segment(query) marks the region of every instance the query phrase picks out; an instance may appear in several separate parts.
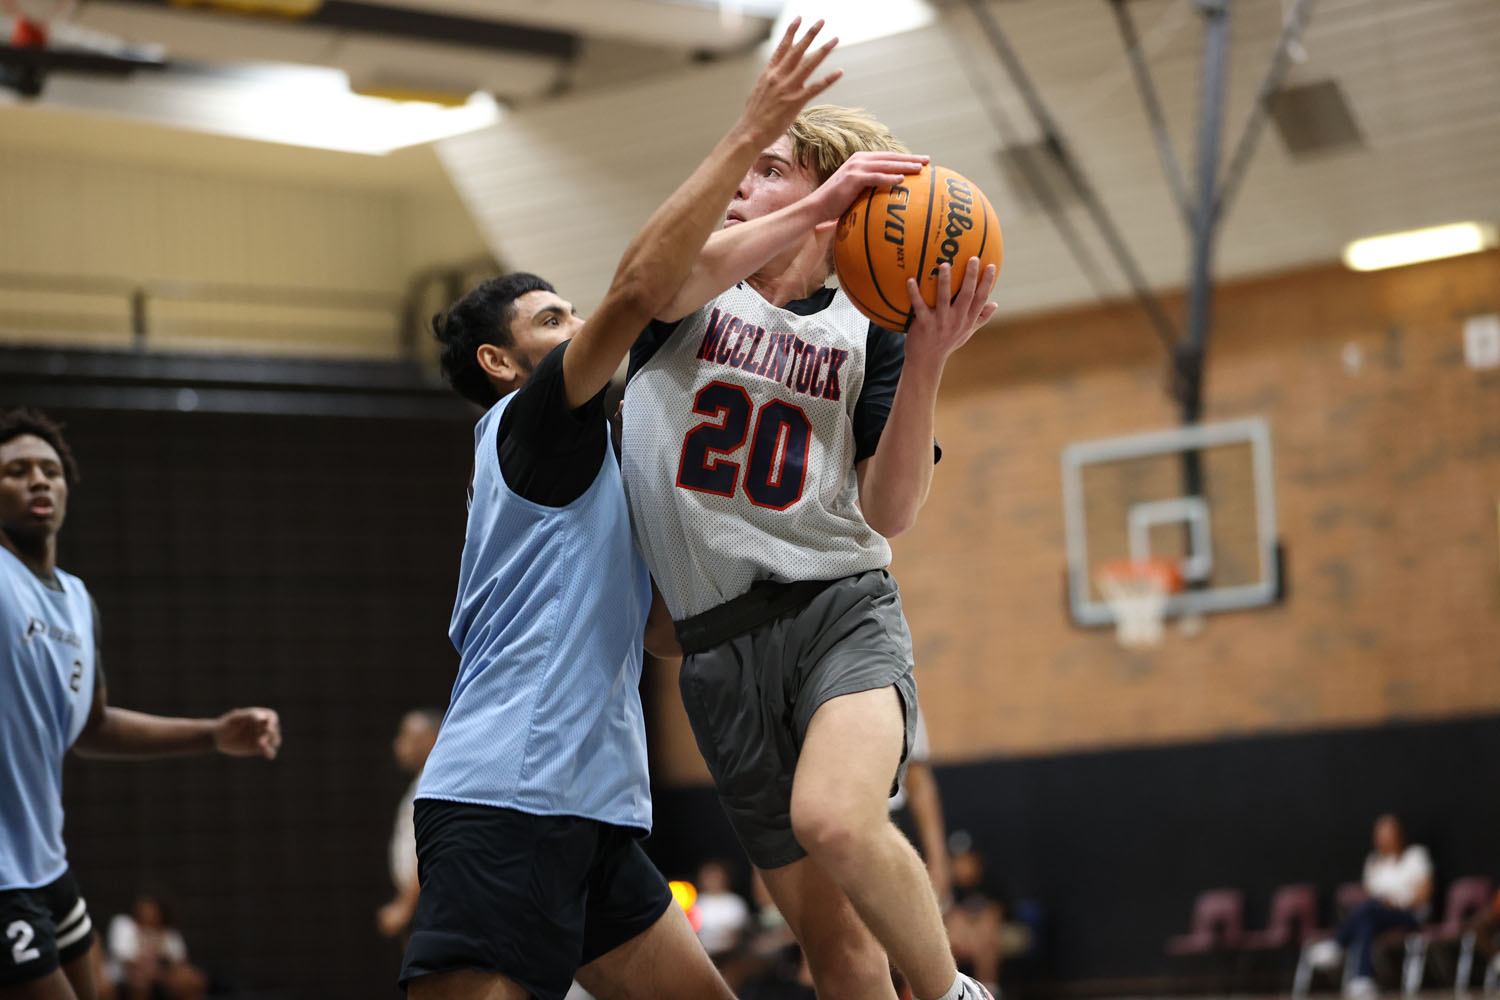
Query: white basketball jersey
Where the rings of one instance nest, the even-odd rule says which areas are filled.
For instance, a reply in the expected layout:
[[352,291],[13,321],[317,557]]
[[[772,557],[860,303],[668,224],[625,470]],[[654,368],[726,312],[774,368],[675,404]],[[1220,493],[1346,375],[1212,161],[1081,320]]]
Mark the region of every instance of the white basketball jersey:
[[688,618],[744,594],[754,582],[836,579],[889,565],[891,554],[887,540],[868,526],[858,505],[854,414],[865,380],[870,322],[838,291],[823,308],[804,316],[772,305],[742,282],[683,320],[633,376],[626,390],[623,414],[622,468],[635,538],[675,620]]

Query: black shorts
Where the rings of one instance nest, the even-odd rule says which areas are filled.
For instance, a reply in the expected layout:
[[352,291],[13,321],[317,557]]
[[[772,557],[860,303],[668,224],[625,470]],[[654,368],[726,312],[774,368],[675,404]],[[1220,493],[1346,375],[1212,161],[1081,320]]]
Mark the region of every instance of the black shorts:
[[519,984],[540,1000],[561,1000],[568,991],[576,970],[649,929],[673,901],[667,882],[641,849],[637,831],[577,817],[535,815],[502,808],[419,798],[414,809],[420,894],[400,977],[402,987],[418,976],[467,969],[500,974]]
[[791,793],[798,757],[811,719],[819,707],[834,697],[894,686],[904,706],[906,729],[900,762],[893,778],[892,795],[899,785],[915,735],[917,706],[912,644],[894,579],[881,569],[838,580],[822,588],[803,606],[685,657],[678,680],[685,709],[731,825],[753,864],[765,870],[789,865],[807,855],[793,833],[790,816]]
[[35,889],[0,889],[0,987],[14,986],[44,977],[66,963],[88,952],[93,940],[93,926],[75,877],[68,869],[52,883]]

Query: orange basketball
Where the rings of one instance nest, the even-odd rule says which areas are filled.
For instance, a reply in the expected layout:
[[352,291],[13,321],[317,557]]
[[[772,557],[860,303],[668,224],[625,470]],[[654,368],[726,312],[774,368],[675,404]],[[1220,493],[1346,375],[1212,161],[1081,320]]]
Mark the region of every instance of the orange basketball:
[[1002,258],[1002,233],[993,207],[977,186],[952,170],[931,164],[899,185],[867,190],[841,217],[836,232],[834,254],[836,272],[843,290],[858,309],[878,325],[904,332],[913,318],[905,279],[917,277],[921,296],[928,306],[936,305],[937,267],[945,261],[953,267],[953,290],[956,294],[969,258],[978,256],[982,267],[992,264],[999,268]]

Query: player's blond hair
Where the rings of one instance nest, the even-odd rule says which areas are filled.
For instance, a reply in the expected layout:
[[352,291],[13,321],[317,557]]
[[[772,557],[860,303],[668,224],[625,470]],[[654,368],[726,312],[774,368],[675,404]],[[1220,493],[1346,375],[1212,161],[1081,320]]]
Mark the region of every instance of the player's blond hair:
[[819,105],[805,109],[795,120],[788,132],[791,142],[794,162],[813,171],[821,185],[855,153],[861,151],[909,152],[906,146],[894,137],[888,128],[865,109],[830,105]]

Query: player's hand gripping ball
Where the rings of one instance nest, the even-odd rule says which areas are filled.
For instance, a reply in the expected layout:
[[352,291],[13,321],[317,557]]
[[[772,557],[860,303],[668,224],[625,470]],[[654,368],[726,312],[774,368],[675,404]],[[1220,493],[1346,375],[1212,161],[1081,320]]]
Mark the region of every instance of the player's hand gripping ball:
[[992,205],[976,185],[952,170],[930,164],[895,186],[869,189],[839,218],[834,245],[835,268],[842,288],[856,307],[872,321],[891,330],[906,331],[913,317],[906,282],[910,276],[918,279],[921,296],[929,307],[935,306],[938,266],[949,262],[954,273],[954,291],[970,257],[979,257],[981,272],[988,264],[1000,268],[1003,247],[1000,226]]

